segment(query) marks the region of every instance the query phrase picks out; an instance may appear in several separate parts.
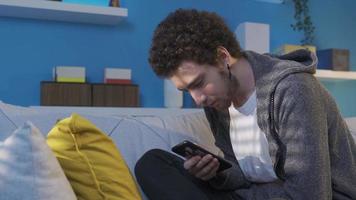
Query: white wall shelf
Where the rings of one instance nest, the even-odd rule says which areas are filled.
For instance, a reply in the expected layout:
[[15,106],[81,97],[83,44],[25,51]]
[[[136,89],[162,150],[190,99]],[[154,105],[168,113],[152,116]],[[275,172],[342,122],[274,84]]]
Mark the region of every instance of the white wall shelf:
[[53,1],[39,0],[0,0],[0,16],[35,19],[48,20],[63,21],[68,22],[89,23],[93,24],[114,25],[118,24],[122,19],[128,16],[128,11],[126,8],[104,7],[88,5],[72,4],[60,2]]
[[258,1],[270,3],[281,4],[285,2],[285,0],[256,0],[254,1]]
[[326,79],[330,79],[347,80],[356,80],[356,72],[350,71],[340,71],[326,70],[322,70],[318,69],[320,70],[316,70],[316,72],[315,76],[319,78]]

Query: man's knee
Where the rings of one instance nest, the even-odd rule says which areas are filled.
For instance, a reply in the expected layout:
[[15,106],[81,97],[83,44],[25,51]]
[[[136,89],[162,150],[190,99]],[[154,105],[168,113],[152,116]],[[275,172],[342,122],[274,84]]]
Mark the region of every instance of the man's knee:
[[140,177],[143,174],[147,173],[147,171],[151,171],[155,166],[160,165],[160,162],[164,160],[164,158],[168,156],[170,153],[166,151],[159,149],[151,149],[142,155],[142,156],[137,162],[135,166],[135,173],[136,177]]
[[166,156],[170,154],[170,153],[164,150],[160,149],[152,149],[150,150],[143,154],[143,155],[140,160],[142,159],[144,160],[148,159],[148,160],[160,158],[163,156]]

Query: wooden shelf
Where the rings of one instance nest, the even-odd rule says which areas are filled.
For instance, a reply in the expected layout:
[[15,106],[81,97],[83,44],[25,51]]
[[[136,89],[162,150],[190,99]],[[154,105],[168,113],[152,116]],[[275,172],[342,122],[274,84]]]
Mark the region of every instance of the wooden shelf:
[[330,79],[347,80],[356,80],[356,72],[350,71],[340,71],[326,70],[322,70],[318,69],[320,70],[316,70],[316,72],[315,76],[319,78],[326,79]]
[[93,83],[71,83],[61,82],[41,81],[41,106],[85,106],[108,107],[139,107],[139,89],[138,85],[132,84],[115,84]]
[[61,21],[70,22],[89,23],[93,24],[114,25],[118,24],[122,19],[128,16],[128,11],[126,8],[106,7],[87,5],[73,4],[53,1],[39,0],[0,0],[0,16],[36,19]]

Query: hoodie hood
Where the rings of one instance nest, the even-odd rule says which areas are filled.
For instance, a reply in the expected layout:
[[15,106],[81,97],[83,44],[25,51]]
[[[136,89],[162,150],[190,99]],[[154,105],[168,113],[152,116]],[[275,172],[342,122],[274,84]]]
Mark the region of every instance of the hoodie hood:
[[316,55],[312,52],[308,50],[304,49],[302,49],[300,50],[294,51],[288,54],[287,54],[277,57],[278,58],[281,60],[286,61],[292,61],[296,62],[300,64],[300,66],[297,66],[289,65],[289,67],[294,68],[300,68],[302,69],[297,69],[297,71],[302,71],[315,74],[317,62],[317,58]]
[[301,49],[281,56],[277,56],[268,54],[261,55],[251,51],[246,51],[245,54],[246,57],[252,67],[254,74],[256,85],[260,82],[269,82],[269,83],[277,81],[281,78],[288,74],[301,72],[313,74],[316,72],[317,58],[315,54],[305,49]]

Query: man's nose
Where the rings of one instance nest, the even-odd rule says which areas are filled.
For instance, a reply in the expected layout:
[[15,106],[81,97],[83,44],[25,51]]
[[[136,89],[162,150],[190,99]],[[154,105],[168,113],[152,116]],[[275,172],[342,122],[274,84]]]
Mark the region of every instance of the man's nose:
[[205,94],[200,90],[194,90],[190,91],[190,93],[195,102],[198,106],[204,106],[206,104],[207,98]]

